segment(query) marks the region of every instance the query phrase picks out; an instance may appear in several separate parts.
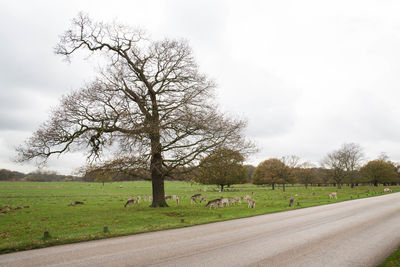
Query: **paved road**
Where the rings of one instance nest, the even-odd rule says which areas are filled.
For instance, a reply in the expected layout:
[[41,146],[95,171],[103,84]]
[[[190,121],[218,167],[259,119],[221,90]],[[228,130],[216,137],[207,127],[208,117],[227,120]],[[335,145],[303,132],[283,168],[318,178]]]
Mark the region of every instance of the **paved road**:
[[0,265],[5,266],[199,266],[339,266],[377,266],[400,245],[400,192],[377,197],[369,198],[298,210],[185,228],[74,244],[0,255]]

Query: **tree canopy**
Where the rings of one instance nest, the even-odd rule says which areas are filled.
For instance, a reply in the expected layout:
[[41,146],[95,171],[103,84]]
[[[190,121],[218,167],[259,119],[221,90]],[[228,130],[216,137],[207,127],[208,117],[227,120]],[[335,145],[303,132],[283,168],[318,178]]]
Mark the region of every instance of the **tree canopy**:
[[292,170],[295,177],[297,183],[304,184],[306,188],[311,184],[321,183],[322,179],[318,177],[318,170],[313,164],[306,162],[297,167]]
[[191,49],[186,41],[165,39],[160,41],[153,41],[140,30],[116,23],[110,24],[92,21],[86,14],[79,14],[72,22],[72,27],[64,33],[55,49],[55,53],[68,59],[80,50],[89,51],[89,57],[98,55],[103,59],[104,65],[92,82],[62,98],[59,106],[53,110],[48,121],[42,124],[24,144],[18,148],[20,162],[35,158],[44,163],[51,155],[64,153],[70,151],[86,151],[89,159],[101,159],[112,151],[117,162],[122,161],[129,164],[131,168],[147,168],[151,174],[153,194],[152,207],[167,207],[164,197],[164,178],[179,168],[198,164],[199,159],[212,151],[217,147],[234,147],[246,151],[253,146],[243,139],[242,133],[246,125],[244,120],[231,118],[219,112],[214,97],[215,83],[200,71]]
[[222,192],[225,185],[247,183],[247,171],[243,164],[244,158],[239,152],[230,149],[222,148],[218,148],[209,155],[204,158],[200,162],[199,168],[197,174],[197,181],[204,184],[214,184],[219,185]]
[[264,161],[260,163],[257,167],[254,172],[253,179],[253,184],[260,185],[267,184],[271,185],[274,190],[276,184],[285,184],[291,181],[292,175],[290,168],[284,164],[281,160],[273,158]]
[[352,142],[347,144],[343,144],[340,149],[334,151],[330,153],[323,159],[322,164],[325,167],[329,170],[331,178],[333,179],[340,189],[343,182],[346,181],[351,183],[352,188],[356,181],[359,168],[361,167],[361,163],[364,156],[363,150],[361,146]]
[[380,159],[376,160],[370,161],[367,164],[362,167],[360,171],[363,178],[366,182],[368,182],[372,183],[376,186],[380,183],[385,183],[396,182],[397,178],[397,173],[394,165],[390,162],[385,161]]

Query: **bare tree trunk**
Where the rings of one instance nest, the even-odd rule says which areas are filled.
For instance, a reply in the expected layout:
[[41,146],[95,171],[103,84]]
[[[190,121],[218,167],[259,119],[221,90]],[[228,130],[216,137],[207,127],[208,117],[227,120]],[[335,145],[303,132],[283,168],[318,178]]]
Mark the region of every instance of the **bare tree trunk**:
[[224,186],[222,183],[220,186],[220,192],[223,192]]
[[275,185],[276,184],[272,183],[272,190],[275,190]]
[[285,182],[283,185],[283,192],[285,192]]
[[152,185],[153,201],[150,207],[168,207],[168,206],[165,200],[164,177],[162,171],[162,157],[161,152],[160,135],[156,134],[151,136],[151,142],[152,156],[150,166],[151,171]]

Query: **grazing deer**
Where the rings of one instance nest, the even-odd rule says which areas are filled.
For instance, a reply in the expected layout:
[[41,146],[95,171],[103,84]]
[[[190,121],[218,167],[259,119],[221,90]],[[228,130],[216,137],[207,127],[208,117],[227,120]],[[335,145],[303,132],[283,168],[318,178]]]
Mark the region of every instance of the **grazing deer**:
[[289,205],[289,207],[292,207],[294,203],[294,198],[290,198]]
[[222,207],[227,206],[229,206],[229,199],[227,198],[223,198],[222,197],[221,202]]
[[140,203],[141,197],[139,196],[138,195],[136,201],[138,205]]
[[240,204],[241,204],[241,198],[239,197],[234,197],[233,199]]
[[153,197],[152,196],[148,196],[148,200],[151,201],[153,200]]
[[[202,199],[203,196],[200,194],[196,194],[192,196],[191,197],[191,204],[195,203],[196,205],[197,203],[197,199],[196,201],[197,198]],[[200,201],[201,203],[201,200]]]
[[331,199],[333,198],[337,199],[337,193],[336,192],[332,192],[329,194],[329,198]]
[[172,199],[172,196],[169,195],[165,195],[165,200]]
[[255,205],[256,201],[252,199],[248,199],[248,208],[255,208]]
[[384,188],[384,190],[382,191],[387,192],[392,192],[392,189],[388,188]]
[[243,197],[243,200],[248,200],[252,198],[248,195],[247,195]]
[[241,203],[240,197],[233,197],[235,198],[231,198],[230,201],[231,204],[235,204],[236,206],[236,203]]
[[191,200],[191,204],[197,204],[196,197],[195,199],[192,195]]
[[175,195],[176,205],[179,205],[179,198],[180,197],[176,196]]
[[202,201],[207,202],[208,199],[206,199],[208,198],[203,196],[200,200],[200,203],[204,202]]
[[127,201],[124,206],[126,209],[126,207],[128,204],[132,204],[133,207],[134,205],[134,203],[135,201],[133,197],[130,197]]
[[206,207],[210,207],[211,210],[211,206],[212,207],[216,208],[221,205],[221,199],[213,199],[215,200],[211,200],[205,205],[205,209]]

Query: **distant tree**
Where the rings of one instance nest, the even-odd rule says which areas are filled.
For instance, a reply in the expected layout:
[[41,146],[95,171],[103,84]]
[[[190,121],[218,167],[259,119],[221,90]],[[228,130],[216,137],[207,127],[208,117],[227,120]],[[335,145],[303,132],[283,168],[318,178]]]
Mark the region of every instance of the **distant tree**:
[[[290,169],[291,175],[289,175],[287,180],[286,183],[296,183],[295,169],[301,165],[300,162],[301,158],[295,155],[288,155],[287,156],[283,156],[280,160]],[[285,192],[285,184],[283,184],[283,189]]]
[[342,184],[342,183],[347,180],[353,188],[357,178],[357,171],[361,167],[361,163],[363,158],[363,152],[361,147],[358,144],[350,143],[347,144],[343,144],[341,148],[330,153],[323,159],[322,164],[325,167],[329,170],[331,177],[335,182],[340,189]]
[[150,175],[144,165],[143,168],[131,168],[129,160],[131,159],[118,159],[116,160],[107,161],[101,164],[90,164],[82,168],[80,171],[83,175],[83,179],[86,181],[90,181],[103,182],[120,181],[145,180],[150,180]]
[[391,163],[394,165],[397,176],[397,180],[395,182],[397,185],[400,181],[400,162],[393,162],[395,163]]
[[224,146],[245,151],[252,147],[243,139],[243,131],[246,125],[244,120],[230,118],[219,110],[213,99],[216,84],[200,71],[192,51],[186,41],[166,39],[159,41],[153,41],[141,31],[128,26],[115,23],[110,24],[94,21],[84,14],[79,14],[73,21],[71,27],[61,37],[54,51],[68,60],[81,49],[88,52],[90,57],[99,55],[104,65],[94,81],[62,98],[60,106],[52,111],[50,118],[21,146],[17,149],[19,162],[37,159],[44,162],[51,156],[75,150],[87,152],[89,159],[101,159],[105,149],[118,148],[117,158],[130,159],[131,168],[140,168],[144,163],[151,175],[153,198],[151,207],[168,207],[165,198],[164,181],[176,168],[197,165],[201,158],[218,147]]
[[386,152],[381,152],[378,156],[377,160],[378,158],[378,160],[387,161],[385,162],[389,161],[389,157]]
[[197,173],[197,182],[204,184],[214,184],[219,185],[222,193],[224,186],[234,184],[241,184],[247,182],[247,172],[243,165],[244,157],[239,152],[230,149],[222,148],[218,148],[209,155],[200,161],[199,167]]
[[256,168],[255,166],[251,165],[244,165],[245,170],[246,168],[247,175],[247,179],[250,184],[252,182],[252,178],[255,170]]
[[84,176],[84,180],[87,181],[101,182],[104,187],[104,182],[111,182],[113,181],[112,174],[110,171],[102,168],[97,167],[97,166],[90,165],[88,166],[87,167]]
[[105,174],[101,175],[97,175],[94,179],[95,182],[101,182],[104,187],[104,183],[107,182],[112,182],[112,177],[107,175],[103,175]]
[[283,184],[283,189],[285,192],[285,183],[289,183],[293,180],[293,176],[291,171],[289,167],[284,164],[281,160],[274,158],[263,161],[259,164],[255,170],[253,177],[253,184],[260,185],[266,184],[271,185],[274,191],[276,184]]
[[292,169],[296,168],[300,166],[300,157],[299,157],[295,155],[287,155],[282,157],[281,160],[285,165]]
[[296,179],[296,182],[303,184],[307,188],[309,184],[312,184],[317,183],[321,180],[318,180],[317,172],[316,168],[313,164],[306,162],[302,164],[297,168],[293,169],[294,175]]
[[359,144],[351,143],[347,143],[349,144],[344,144],[340,150],[341,156],[344,163],[344,165],[346,173],[346,181],[351,184],[351,188],[353,188],[355,183],[358,183],[360,178],[359,173],[359,169],[361,168],[364,155],[363,149]]
[[0,180],[5,181],[16,181],[20,180],[26,176],[24,173],[13,171],[5,169],[1,169],[0,172]]
[[378,159],[378,160],[369,161],[367,164],[362,167],[360,171],[362,176],[365,180],[366,181],[374,184],[374,186],[378,186],[379,183],[390,183],[396,181],[397,181],[397,174],[395,168],[395,166],[390,162]]
[[63,181],[68,176],[62,175],[58,175],[57,172],[49,170],[38,169],[34,171],[30,173],[29,173],[25,176],[25,180],[27,181],[40,182],[46,182]]
[[340,154],[335,151],[333,152],[328,154],[323,160],[323,166],[328,169],[329,175],[330,177],[338,187],[339,188],[341,188],[341,186],[346,176],[345,168],[344,163],[341,161]]
[[317,176],[315,182],[319,186],[322,184],[331,184],[333,180],[331,178],[330,170],[322,167],[318,167],[320,168],[315,168],[316,176]]

